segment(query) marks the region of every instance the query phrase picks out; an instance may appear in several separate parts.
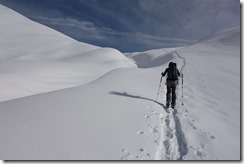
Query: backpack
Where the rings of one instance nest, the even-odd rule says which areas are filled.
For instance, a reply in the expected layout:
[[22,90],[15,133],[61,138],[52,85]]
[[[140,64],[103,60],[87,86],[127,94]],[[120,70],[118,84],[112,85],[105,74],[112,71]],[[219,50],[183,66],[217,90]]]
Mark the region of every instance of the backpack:
[[178,72],[176,63],[171,63],[169,64],[168,73],[168,78],[166,79],[171,80],[178,80]]

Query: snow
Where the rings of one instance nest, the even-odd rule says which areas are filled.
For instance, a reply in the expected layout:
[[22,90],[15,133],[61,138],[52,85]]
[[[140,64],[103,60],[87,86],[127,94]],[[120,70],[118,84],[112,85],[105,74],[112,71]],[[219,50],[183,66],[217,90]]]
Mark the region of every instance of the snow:
[[[78,42],[42,25],[33,22],[4,6],[0,6],[1,27],[0,50],[0,71],[1,75],[0,84],[1,91],[0,96],[0,159],[9,160],[240,160],[240,26],[217,33],[206,39],[187,47],[180,47],[139,52],[124,55],[115,49],[109,48],[102,48]],[[169,61],[177,62],[179,70],[184,73],[184,83],[180,80],[177,89],[177,103],[176,110],[167,113],[164,107],[166,90],[164,78],[159,89],[160,74],[167,68]],[[159,98],[156,102],[157,93],[160,88]]]
[[78,42],[64,35],[44,26],[34,22],[26,18],[3,6],[0,6],[0,24],[1,28],[0,33],[1,37],[0,42],[0,64],[2,78],[0,80],[1,85],[0,86],[1,92],[0,97],[0,101],[5,101],[22,97],[41,93],[80,85],[88,83],[94,80],[112,70],[121,67],[136,67],[136,65],[130,61],[121,53],[115,49],[107,48],[102,48]]

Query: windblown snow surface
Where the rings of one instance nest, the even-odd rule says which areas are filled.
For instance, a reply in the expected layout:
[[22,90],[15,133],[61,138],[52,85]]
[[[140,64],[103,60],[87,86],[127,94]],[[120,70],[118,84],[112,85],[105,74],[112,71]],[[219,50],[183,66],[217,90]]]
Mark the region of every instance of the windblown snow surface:
[[[0,86],[1,90],[0,97],[0,159],[5,160],[240,160],[240,38],[240,26],[217,33],[202,41],[187,47],[154,50],[123,55],[119,51],[109,48],[102,48],[78,42],[46,27],[31,21],[26,18],[3,6],[0,6],[0,63]],[[161,72],[167,68],[169,61],[177,62],[179,69],[184,75],[183,86],[181,79],[177,88],[177,108],[167,113],[164,106],[166,93],[165,78],[159,86]]]

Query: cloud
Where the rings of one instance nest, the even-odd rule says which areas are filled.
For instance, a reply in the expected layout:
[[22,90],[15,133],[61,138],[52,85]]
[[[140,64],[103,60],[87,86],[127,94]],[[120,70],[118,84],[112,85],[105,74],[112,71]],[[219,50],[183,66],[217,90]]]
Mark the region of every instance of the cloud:
[[70,1],[62,0],[54,0],[56,1],[44,0],[40,1],[22,0],[21,3],[17,0],[0,0],[0,2],[12,8],[38,22],[42,23],[76,39],[80,41],[101,46],[107,46],[117,48],[122,51],[136,51],[169,46],[170,47],[191,43],[194,41],[199,40],[217,31],[234,26],[240,26],[240,2],[236,0],[112,0],[74,0]]
[[[150,22],[150,26],[155,29],[154,31],[160,35],[164,35],[168,36],[173,35],[176,37],[194,39],[198,39],[205,36],[215,32],[221,29],[224,29],[231,26],[235,26],[239,25],[240,12],[240,5],[238,1],[228,0],[154,0],[153,2],[150,0],[139,0],[141,10],[145,11],[149,16],[145,17],[147,22]],[[226,17],[228,20],[227,22]]]
[[97,39],[104,39],[105,35],[113,35],[117,37],[122,37],[126,35],[127,35],[127,33],[121,32],[105,27],[101,27],[97,26],[92,22],[86,21],[82,21],[70,18],[57,18],[39,17],[35,17],[35,19],[42,23],[47,24],[51,26],[57,27],[58,26],[66,29],[70,29],[71,28],[76,29],[77,32],[72,33],[75,35],[80,35],[82,36],[87,35],[90,37],[92,36],[96,38]]
[[135,34],[134,33],[133,37],[137,38],[138,41],[143,41],[145,43],[146,41],[149,45],[151,41],[151,44],[153,40],[154,44],[156,42],[169,42],[174,43],[174,42],[187,44],[191,44],[191,43],[195,41],[193,40],[189,40],[177,38],[173,38],[163,37],[151,35],[145,33],[141,33],[139,32]]
[[77,27],[85,30],[94,30],[95,28],[94,24],[92,22],[84,21],[79,21],[74,19],[68,18],[56,18],[40,17],[35,17],[36,20],[46,23],[54,25],[63,26]]

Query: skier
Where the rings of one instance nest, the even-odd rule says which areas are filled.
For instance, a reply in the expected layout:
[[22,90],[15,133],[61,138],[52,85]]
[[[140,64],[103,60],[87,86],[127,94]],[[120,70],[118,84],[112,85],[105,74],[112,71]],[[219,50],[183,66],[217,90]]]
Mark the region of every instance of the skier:
[[[180,75],[179,70],[177,68],[177,64],[172,62],[171,63],[170,61],[169,66],[165,71],[160,74],[164,77],[167,73],[166,87],[167,85],[166,102],[166,107],[169,108],[170,102],[170,100],[171,102],[171,107],[174,109],[176,102],[176,92],[175,94],[176,87],[178,83],[178,78]],[[172,98],[172,102],[171,100],[171,96]],[[171,95],[172,92],[172,96]]]

